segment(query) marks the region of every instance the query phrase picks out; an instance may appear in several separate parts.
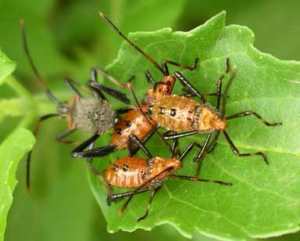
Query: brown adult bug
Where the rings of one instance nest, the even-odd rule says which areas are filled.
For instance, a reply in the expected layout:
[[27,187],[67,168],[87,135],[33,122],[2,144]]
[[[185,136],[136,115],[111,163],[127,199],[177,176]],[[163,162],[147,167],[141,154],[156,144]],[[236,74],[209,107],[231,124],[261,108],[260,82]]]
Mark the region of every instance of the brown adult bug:
[[[46,120],[53,117],[61,117],[68,120],[68,129],[56,137],[56,140],[62,143],[71,144],[75,142],[63,139],[76,130],[95,133],[99,136],[103,134],[108,130],[114,127],[119,121],[119,115],[125,113],[130,109],[126,108],[122,108],[118,110],[113,110],[103,93],[104,92],[112,96],[128,105],[130,102],[126,95],[114,89],[98,84],[97,81],[97,71],[93,68],[91,71],[89,83],[89,88],[82,85],[71,79],[67,78],[65,80],[66,85],[70,88],[73,93],[73,96],[70,103],[60,101],[56,98],[54,96],[43,79],[40,75],[33,61],[30,53],[28,47],[25,31],[24,20],[20,21],[22,35],[23,45],[25,52],[31,67],[36,77],[46,93],[46,94],[50,101],[57,105],[57,113],[46,114],[38,119],[34,131],[34,135],[37,135],[41,123]],[[27,170],[26,183],[28,191],[30,190],[30,165],[32,152],[29,152],[27,160]],[[108,146],[103,148],[101,154],[106,155],[114,150],[115,146]],[[84,97],[75,86],[83,88],[88,93],[92,95],[92,97]],[[93,88],[95,82],[97,84],[97,88]]]
[[[143,143],[134,135],[130,135],[129,138],[138,145],[148,158],[147,159],[143,158],[127,156],[128,157],[121,158],[110,164],[104,172],[104,180],[100,173],[94,173],[99,177],[100,181],[102,179],[108,189],[108,204],[113,201],[130,196],[129,198],[124,204],[120,212],[121,215],[134,195],[149,191],[151,192],[148,206],[143,216],[142,216],[137,220],[140,221],[146,218],[150,209],[151,203],[156,193],[160,190],[163,185],[165,180],[169,178],[193,181],[216,183],[217,184],[231,186],[233,183],[220,181],[219,180],[203,179],[196,177],[173,174],[174,172],[182,167],[182,160],[191,150],[196,144],[191,142],[179,158],[174,158],[174,150],[172,150],[172,154],[170,158],[153,157]],[[121,188],[135,188],[135,190],[127,192],[115,194],[112,194],[110,185]]]

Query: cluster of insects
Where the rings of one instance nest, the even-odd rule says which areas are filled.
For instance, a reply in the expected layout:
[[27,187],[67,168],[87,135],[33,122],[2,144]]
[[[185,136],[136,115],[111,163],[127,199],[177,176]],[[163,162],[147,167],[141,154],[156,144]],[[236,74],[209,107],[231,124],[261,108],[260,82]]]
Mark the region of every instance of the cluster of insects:
[[[227,133],[227,120],[253,115],[267,126],[279,126],[281,122],[271,123],[267,121],[254,111],[248,110],[233,115],[225,116],[225,106],[229,88],[237,73],[237,68],[232,69],[229,58],[224,59],[225,69],[217,81],[216,93],[202,94],[180,71],[169,72],[169,65],[192,71],[198,67],[198,58],[195,58],[193,65],[185,65],[169,60],[163,61],[161,65],[125,36],[104,14],[100,13],[101,17],[129,44],[154,65],[156,69],[162,73],[162,79],[155,81],[150,72],[145,72],[146,80],[152,84],[152,88],[147,91],[140,103],[131,84],[133,78],[123,84],[100,68],[92,68],[87,86],[79,83],[69,78],[65,79],[66,84],[72,92],[73,96],[70,102],[61,101],[55,98],[40,75],[29,52],[25,33],[24,22],[21,21],[23,45],[29,62],[37,79],[45,91],[47,96],[57,107],[57,112],[45,115],[39,118],[34,131],[36,135],[42,122],[53,117],[61,117],[68,120],[68,129],[56,137],[57,141],[68,144],[74,144],[75,142],[64,139],[76,130],[92,133],[90,137],[74,148],[70,155],[75,158],[85,158],[90,169],[106,187],[108,193],[107,198],[108,204],[117,200],[128,197],[120,212],[122,213],[135,195],[150,191],[150,197],[146,211],[137,221],[147,218],[153,198],[163,185],[166,179],[174,178],[196,182],[209,182],[227,186],[232,186],[231,182],[217,180],[203,179],[199,177],[200,164],[205,154],[214,151],[220,134],[224,136],[234,154],[239,157],[254,156],[260,156],[266,164],[270,164],[264,152],[240,153]],[[117,150],[128,148],[128,156],[120,158],[112,163],[101,173],[92,164],[93,158],[106,156]],[[182,161],[194,147],[200,148],[194,159],[198,164],[193,176],[178,175],[174,173],[182,167]],[[146,142],[155,134],[160,138],[161,142],[170,152],[170,157],[153,156],[146,147]],[[178,139],[198,134],[207,135],[202,145],[196,142],[190,142],[184,150],[180,150],[180,143]],[[96,146],[96,140],[113,128],[110,144],[105,146]],[[115,89],[98,83],[97,74],[102,74],[105,78],[115,84],[120,90]],[[122,102],[125,106],[115,110],[104,95],[109,95]],[[171,92],[177,79],[186,91],[183,95],[177,95]],[[27,159],[27,189],[30,190],[30,173],[31,151]],[[120,188],[133,188],[133,190],[120,193],[113,193],[112,186]],[[135,104],[130,104],[130,99],[123,93],[123,89],[129,89]],[[216,104],[213,108],[208,101],[206,95],[216,97]],[[143,158],[136,156],[140,149],[148,158]],[[223,81],[226,76],[230,76],[224,89]],[[79,89],[85,92],[89,97],[84,96]],[[164,134],[157,129],[164,129]]]

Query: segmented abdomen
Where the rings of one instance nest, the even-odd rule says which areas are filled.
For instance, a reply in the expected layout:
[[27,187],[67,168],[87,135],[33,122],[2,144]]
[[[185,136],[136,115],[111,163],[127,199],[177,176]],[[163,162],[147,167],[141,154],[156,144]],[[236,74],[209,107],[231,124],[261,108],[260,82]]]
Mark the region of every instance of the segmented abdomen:
[[202,106],[197,102],[191,99],[182,96],[170,95],[156,101],[152,105],[148,107],[148,113],[153,120],[157,122],[157,124],[169,130],[178,131],[191,131],[195,130],[208,132],[206,131],[223,130],[226,128],[226,123],[224,119],[220,118],[217,112],[213,109],[207,106]]
[[145,174],[147,167],[146,160],[142,158],[132,157],[126,157],[116,161],[110,165],[108,167],[104,172],[105,178],[109,184],[110,184],[117,187],[126,188],[131,188],[138,187],[144,183],[143,176]]
[[152,106],[149,107],[150,113],[151,118],[157,122],[157,124],[169,130],[183,131],[187,131],[194,130],[192,126],[194,119],[195,109],[199,109],[201,112],[201,108],[200,104],[195,101],[191,100],[187,98],[173,95],[169,96],[166,96],[163,98],[154,102]]

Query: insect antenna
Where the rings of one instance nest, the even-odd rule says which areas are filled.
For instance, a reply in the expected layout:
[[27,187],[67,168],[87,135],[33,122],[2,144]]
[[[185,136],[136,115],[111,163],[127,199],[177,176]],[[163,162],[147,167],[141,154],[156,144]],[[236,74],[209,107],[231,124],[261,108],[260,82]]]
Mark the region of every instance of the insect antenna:
[[33,61],[32,57],[29,50],[27,41],[25,28],[25,24],[23,19],[21,19],[20,22],[22,38],[23,47],[25,51],[28,61],[37,79],[40,83],[43,88],[46,92],[46,94],[50,101],[51,101],[56,104],[58,104],[61,102],[57,99],[56,99],[48,87],[46,83],[43,79],[39,73],[37,68]]
[[233,72],[225,87],[225,89],[222,96],[221,111],[221,118],[224,118],[225,114],[226,110],[225,112],[225,106],[227,98],[229,88],[232,82],[236,76],[237,72],[237,68],[236,67],[233,71]]
[[163,68],[147,54],[141,49],[126,37],[112,22],[104,13],[100,12],[99,14],[101,18],[103,18],[108,24],[112,26],[115,31],[126,41],[134,48],[139,52],[155,66],[162,74],[166,76],[167,75]]

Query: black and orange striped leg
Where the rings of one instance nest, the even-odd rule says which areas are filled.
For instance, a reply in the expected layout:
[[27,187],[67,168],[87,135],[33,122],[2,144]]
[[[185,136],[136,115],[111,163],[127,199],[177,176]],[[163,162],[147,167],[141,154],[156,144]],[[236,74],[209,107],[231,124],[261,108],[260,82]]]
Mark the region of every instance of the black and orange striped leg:
[[248,116],[253,115],[257,118],[267,126],[275,126],[282,125],[282,122],[279,122],[271,123],[262,118],[260,115],[255,112],[251,110],[246,111],[242,112],[236,114],[225,117],[226,120],[238,118],[244,117]]
[[120,193],[112,194],[110,198],[110,201],[113,202],[119,201],[119,200],[129,196],[143,193],[148,191],[151,190],[151,187],[148,187],[144,189],[140,189],[136,191],[137,190],[133,191],[127,191],[129,192]]
[[[135,135],[131,134],[130,136],[129,134],[128,141],[128,148],[130,151],[131,152],[132,146],[133,143],[137,144],[140,149],[146,154],[149,159],[153,158],[152,154],[149,151],[145,146]],[[131,154],[133,153],[131,153],[129,153]],[[131,156],[133,155],[129,155]]]
[[209,102],[206,99],[203,94],[202,94],[189,82],[180,72],[176,71],[174,73],[175,76],[180,82],[183,86],[184,87],[185,87],[194,95],[200,98],[200,99],[204,104]]
[[158,186],[160,187],[157,187],[151,191],[150,199],[149,200],[146,211],[145,211],[144,215],[139,218],[138,219],[137,221],[139,222],[145,219],[148,215],[151,205],[152,201],[154,197],[157,193],[162,187],[163,186]]
[[[150,138],[157,130],[158,127],[154,127],[156,128],[152,128],[154,129],[150,131],[152,132],[149,132],[145,138],[141,141],[143,145],[144,144],[150,139]],[[134,156],[140,148],[139,146],[134,147],[130,146],[132,147],[129,147],[129,154],[130,156]]]
[[170,75],[169,72],[168,65],[171,65],[176,66],[181,68],[190,70],[192,71],[196,69],[198,65],[199,61],[199,58],[196,58],[193,65],[192,66],[186,65],[179,63],[169,60],[164,60],[162,64],[162,67],[164,71],[166,76]]
[[212,135],[213,134],[208,134],[208,135],[205,140],[202,147],[194,160],[199,163],[198,164],[196,171],[195,177],[197,177],[199,175],[201,166],[201,160],[206,152],[206,150],[207,148]]
[[156,83],[154,79],[149,71],[145,71],[145,75],[148,82],[149,84],[150,82],[153,86],[154,89]]
[[[98,67],[96,68],[92,68],[91,71],[91,78],[88,85],[95,91],[97,92],[99,97],[104,100],[106,100],[105,96],[103,95],[103,91],[104,92],[110,95],[116,99],[126,104],[130,104],[130,101],[125,94],[115,89],[98,83],[97,80],[97,72],[98,72],[114,84],[119,87],[123,89],[126,88],[126,87],[113,77],[107,73],[102,69]],[[133,76],[127,81],[130,82],[135,77]]]
[[269,165],[269,163],[266,156],[263,152],[259,151],[260,152],[246,153],[240,153],[239,151],[234,144],[230,138],[226,131],[221,132],[224,134],[225,138],[229,144],[230,147],[235,155],[239,157],[256,156],[261,156],[266,164]]
[[173,178],[185,180],[199,182],[197,181],[201,182],[214,183],[221,185],[232,186],[232,183],[230,182],[226,182],[218,180],[206,179],[199,178],[194,176],[177,175],[172,174],[171,176],[170,174],[170,178]]

